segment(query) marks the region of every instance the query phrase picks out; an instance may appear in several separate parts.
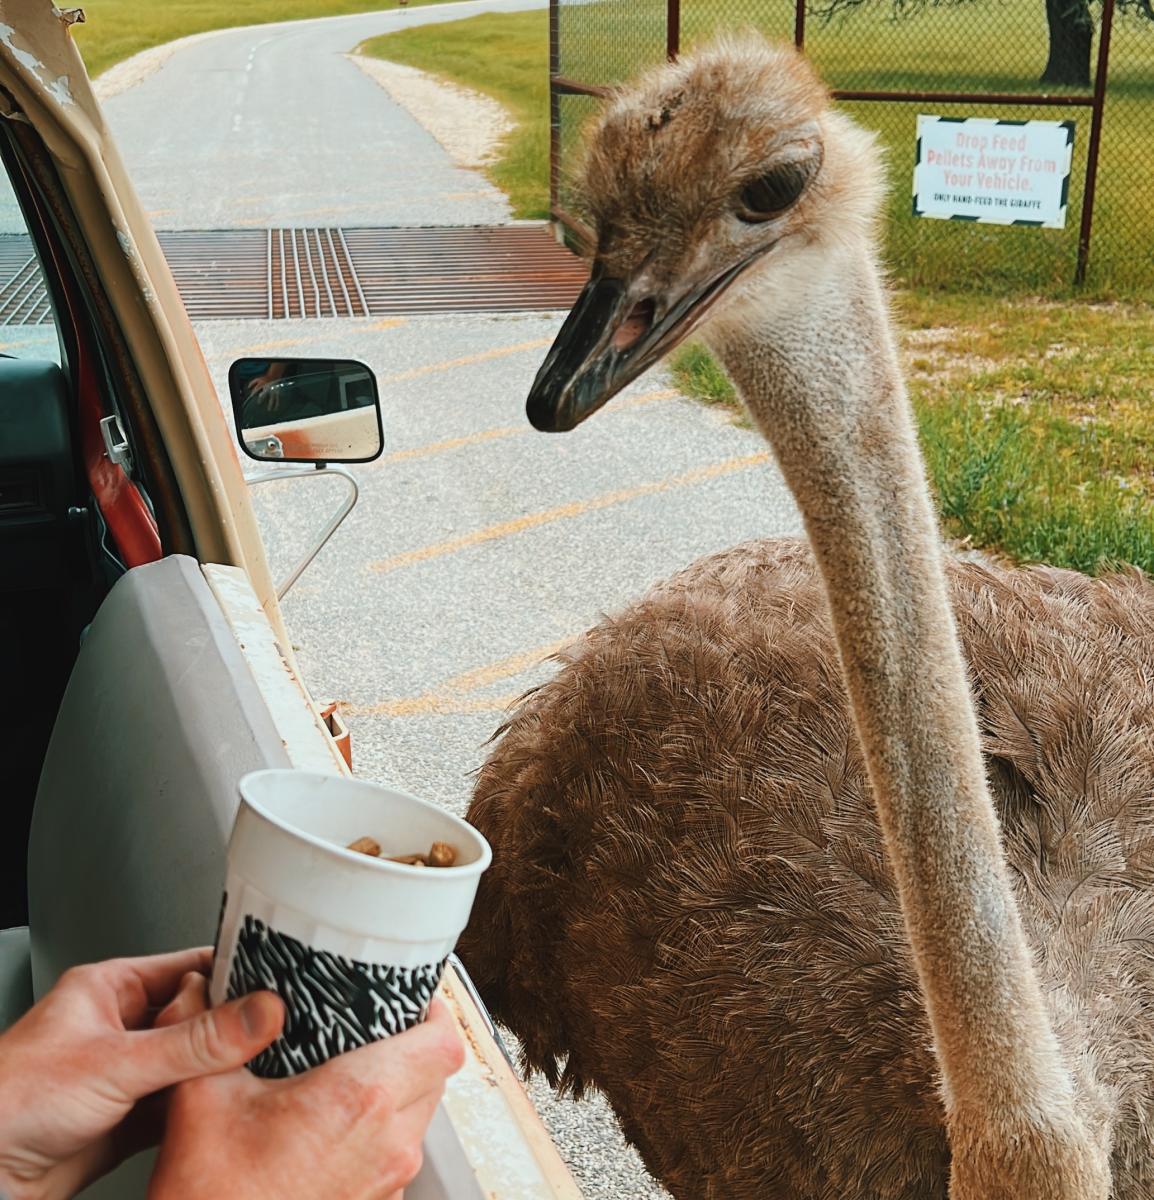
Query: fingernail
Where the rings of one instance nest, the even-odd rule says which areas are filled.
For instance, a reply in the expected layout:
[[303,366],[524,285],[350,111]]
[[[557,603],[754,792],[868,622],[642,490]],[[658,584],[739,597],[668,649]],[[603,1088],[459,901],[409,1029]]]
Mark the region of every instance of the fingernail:
[[247,1035],[263,1042],[271,1041],[280,1031],[284,1016],[284,1006],[277,994],[267,991],[259,991],[251,994],[242,1001],[240,1008],[241,1021]]
[[240,1009],[241,1022],[245,1032],[250,1038],[260,1038],[268,1027],[267,1011],[261,995],[253,994],[243,1000]]

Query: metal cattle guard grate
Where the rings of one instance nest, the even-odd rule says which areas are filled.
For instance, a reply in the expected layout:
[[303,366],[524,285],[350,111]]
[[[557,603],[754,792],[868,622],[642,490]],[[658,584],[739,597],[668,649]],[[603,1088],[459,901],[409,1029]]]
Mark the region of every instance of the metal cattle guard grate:
[[0,235],[0,325],[33,325],[50,321],[49,305],[37,261],[33,254],[30,238],[26,235]]
[[[419,313],[567,309],[588,277],[584,264],[555,242],[543,224],[490,227],[317,228],[163,232],[158,235],[191,318],[195,320],[364,317]],[[50,319],[47,301],[28,237],[0,235],[0,325],[43,323]]]

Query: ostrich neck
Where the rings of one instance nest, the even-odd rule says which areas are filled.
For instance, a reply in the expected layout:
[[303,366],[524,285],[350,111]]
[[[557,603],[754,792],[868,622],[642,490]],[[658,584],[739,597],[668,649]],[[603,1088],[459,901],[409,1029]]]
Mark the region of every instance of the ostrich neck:
[[948,1112],[994,1112],[1066,1127],[1072,1119],[1072,1085],[1050,1023],[1001,850],[999,825],[985,779],[973,704],[948,601],[939,536],[909,414],[876,267],[866,252],[804,275],[807,298],[738,299],[706,332],[774,451],[802,513],[825,584],[855,724],[860,737],[934,1038]]

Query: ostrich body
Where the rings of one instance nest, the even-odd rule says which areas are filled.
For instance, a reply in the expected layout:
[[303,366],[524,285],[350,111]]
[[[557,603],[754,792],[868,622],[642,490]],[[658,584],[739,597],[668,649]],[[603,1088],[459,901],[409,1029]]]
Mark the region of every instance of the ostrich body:
[[[488,1004],[523,1040],[527,1062],[572,1089],[602,1088],[651,1171],[679,1197],[944,1200],[950,1159],[932,1037],[840,672],[822,583],[806,543],[787,539],[749,543],[698,562],[567,649],[559,675],[525,699],[480,775],[470,816],[495,847],[461,952]],[[1154,1194],[1148,1135],[1154,972],[1145,938],[1154,927],[1154,743],[1154,594],[1141,576],[1096,581],[1047,567],[1013,572],[951,561],[946,576],[978,699],[981,734],[1016,894],[1060,1042],[1072,1059],[1095,1064],[1085,1083],[1111,1097],[1115,1200],[1144,1200]]]
[[[1044,568],[1015,572],[945,562],[906,403],[872,240],[880,182],[871,138],[826,105],[824,92],[798,55],[751,40],[723,44],[655,72],[613,98],[592,134],[583,177],[599,238],[592,278],[538,375],[527,407],[539,429],[570,429],[699,324],[771,445],[804,517],[809,542],[754,543],[698,563],[577,642],[556,679],[527,696],[479,776],[469,817],[493,842],[495,864],[483,880],[461,953],[495,1012],[523,1039],[527,1062],[574,1088],[600,1087],[651,1169],[678,1197],[714,1200],[1147,1200],[1154,1192],[1150,1144],[1153,980],[1154,602],[1141,576],[1099,582]],[[980,706],[980,729],[947,595],[951,587]]]

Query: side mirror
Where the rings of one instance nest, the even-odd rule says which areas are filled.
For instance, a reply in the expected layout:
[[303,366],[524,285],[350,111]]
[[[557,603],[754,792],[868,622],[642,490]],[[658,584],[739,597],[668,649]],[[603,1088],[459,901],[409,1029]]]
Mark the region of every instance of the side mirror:
[[268,359],[242,358],[233,363],[228,372],[236,429],[245,453],[258,461],[291,463],[368,462],[377,458],[383,450],[383,433],[377,384],[369,367],[350,360]]

